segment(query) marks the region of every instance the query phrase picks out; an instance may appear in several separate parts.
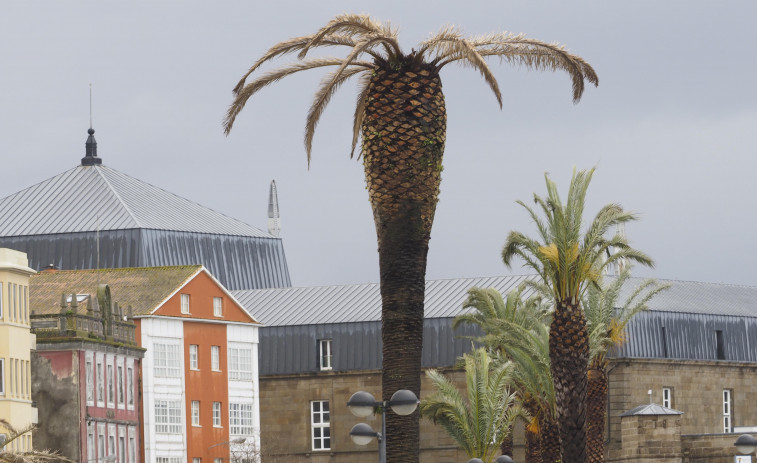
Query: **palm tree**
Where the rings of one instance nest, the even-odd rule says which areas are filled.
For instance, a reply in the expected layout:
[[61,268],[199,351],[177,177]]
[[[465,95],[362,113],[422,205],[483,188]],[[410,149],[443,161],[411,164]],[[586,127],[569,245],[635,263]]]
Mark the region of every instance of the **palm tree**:
[[[305,129],[305,147],[309,164],[315,127],[334,92],[350,77],[359,76],[359,94],[354,115],[352,153],[362,136],[361,150],[367,185],[377,233],[382,304],[382,398],[387,401],[397,389],[409,389],[419,395],[426,263],[429,239],[439,192],[446,133],[446,110],[439,71],[451,62],[470,66],[480,72],[501,106],[501,95],[498,84],[486,60],[492,58],[534,69],[567,71],[572,80],[574,101],[578,101],[583,93],[585,80],[597,85],[597,76],[589,64],[563,47],[508,33],[500,33],[468,38],[452,27],[445,27],[409,53],[403,52],[398,41],[397,30],[366,15],[344,14],[336,17],[314,34],[294,38],[274,45],[257,60],[234,88],[235,97],[226,115],[224,125],[227,135],[250,97],[265,87],[287,76],[301,71],[325,67],[336,67],[321,83],[308,114]],[[393,430],[387,442],[387,461],[405,463],[419,460],[418,414],[402,417],[390,413],[387,424]],[[248,77],[269,61],[298,51],[299,61],[265,73],[247,83]],[[308,52],[319,47],[348,47],[347,56],[308,58]]]
[[18,429],[12,426],[9,422],[4,419],[0,418],[0,430],[4,429],[8,433],[3,435],[4,439],[0,444],[0,462],[5,463],[40,463],[45,462],[68,463],[75,463],[55,452],[35,450],[17,451],[10,451],[10,444],[15,440],[34,431],[37,426],[31,425],[24,428]]
[[[583,213],[586,194],[594,169],[573,173],[566,204],[562,203],[555,183],[545,174],[548,195],[546,199],[534,194],[534,200],[544,214],[544,220],[522,201],[518,201],[529,213],[538,230],[539,238],[534,240],[519,232],[510,231],[502,253],[504,263],[509,267],[517,256],[536,272],[545,284],[549,286],[554,297],[555,307],[549,333],[549,349],[562,451],[562,462],[584,463],[586,459],[586,428],[587,368],[590,350],[586,319],[579,302],[588,284],[598,286],[603,269],[623,259],[653,266],[652,260],[644,254],[630,247],[624,236],[617,234],[611,238],[604,238],[610,228],[636,219],[635,215],[625,211],[617,203],[603,206],[582,235]],[[614,253],[605,259],[604,256],[608,249],[615,249]]]
[[512,367],[510,363],[502,361],[494,361],[483,347],[464,355],[465,374],[467,391],[464,397],[453,383],[441,373],[436,370],[429,370],[425,373],[434,386],[435,393],[420,403],[421,414],[442,427],[458,444],[466,453],[469,458],[479,458],[488,463],[498,452],[501,443],[511,429],[516,418],[524,414],[523,410],[515,403],[515,393],[511,393],[508,386]]
[[644,280],[632,290],[621,306],[618,301],[622,288],[627,285],[631,274],[629,269],[624,269],[619,276],[600,288],[596,286],[589,286],[582,300],[582,305],[586,316],[589,335],[590,357],[588,372],[587,415],[587,461],[591,463],[604,463],[604,431],[608,386],[608,370],[609,362],[606,356],[611,349],[622,344],[625,339],[625,327],[636,314],[648,309],[648,302],[660,292],[670,287],[670,284],[659,284],[653,279]]

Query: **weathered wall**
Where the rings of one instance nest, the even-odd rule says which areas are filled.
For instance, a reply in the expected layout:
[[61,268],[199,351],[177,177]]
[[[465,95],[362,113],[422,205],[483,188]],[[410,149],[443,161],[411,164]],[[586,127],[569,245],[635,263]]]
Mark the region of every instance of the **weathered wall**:
[[80,461],[80,414],[81,406],[80,401],[79,358],[78,351],[65,351],[61,352],[33,352],[31,359],[33,401],[37,403],[39,414],[39,426],[34,436],[34,447],[40,449],[54,449],[75,461]]

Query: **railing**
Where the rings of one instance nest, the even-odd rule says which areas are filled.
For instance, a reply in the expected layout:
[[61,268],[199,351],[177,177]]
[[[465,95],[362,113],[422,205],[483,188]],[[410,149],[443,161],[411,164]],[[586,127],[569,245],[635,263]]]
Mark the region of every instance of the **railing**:
[[58,314],[31,315],[31,328],[38,338],[89,338],[121,343],[136,344],[135,333],[135,324],[131,321],[121,321],[114,316],[110,324],[110,333],[106,333],[105,323],[101,317],[69,312]]

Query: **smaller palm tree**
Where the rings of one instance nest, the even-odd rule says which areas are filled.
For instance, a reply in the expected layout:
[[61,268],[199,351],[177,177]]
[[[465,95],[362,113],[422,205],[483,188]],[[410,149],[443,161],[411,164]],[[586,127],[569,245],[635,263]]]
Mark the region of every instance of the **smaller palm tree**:
[[7,432],[4,442],[0,444],[0,462],[7,463],[40,463],[45,462],[68,463],[75,463],[67,458],[66,458],[55,452],[34,450],[18,451],[11,451],[9,444],[36,429],[36,425],[30,425],[24,428],[15,428],[9,422],[4,419],[0,418],[0,429],[5,429]]
[[662,291],[670,287],[670,284],[659,284],[653,279],[645,279],[628,295],[623,304],[618,305],[622,287],[629,285],[630,269],[626,269],[616,278],[601,287],[590,286],[582,300],[582,305],[586,316],[589,335],[590,355],[588,374],[587,413],[587,462],[592,463],[604,463],[604,432],[608,387],[608,372],[609,362],[607,358],[608,352],[625,342],[625,328],[635,315],[648,309],[648,302]]
[[430,370],[425,374],[431,380],[435,390],[434,394],[421,402],[420,407],[421,414],[442,427],[461,447],[469,458],[479,458],[488,463],[498,454],[500,445],[516,418],[527,416],[522,408],[516,404],[515,394],[510,392],[509,384],[512,367],[510,363],[492,359],[484,348],[478,348],[464,356],[466,383],[467,390],[465,397],[448,378],[436,370]]

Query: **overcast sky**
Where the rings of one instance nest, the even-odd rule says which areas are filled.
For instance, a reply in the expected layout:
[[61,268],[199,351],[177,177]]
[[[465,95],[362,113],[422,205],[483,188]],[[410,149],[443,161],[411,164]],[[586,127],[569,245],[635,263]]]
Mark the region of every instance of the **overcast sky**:
[[185,1],[4,2],[0,12],[0,152],[2,168],[1,198],[79,165],[89,124],[89,83],[94,85],[94,127],[103,164],[265,230],[268,187],[273,178],[278,184],[284,246],[294,286],[378,282],[375,232],[361,164],[349,158],[356,85],[344,85],[324,114],[315,136],[312,163],[308,170],[302,139],[307,108],[324,72],[310,71],[265,89],[249,102],[228,138],[220,125],[234,85],[255,59],[276,42],[311,33],[342,12],[367,13],[400,27],[400,41],[406,52],[445,24],[454,24],[470,35],[506,30],[562,44],[591,63],[599,75],[599,88],[588,88],[580,104],[572,104],[570,81],[565,73],[538,73],[492,62],[503,94],[503,110],[477,71],[448,65],[442,74],[449,118],[441,194],[431,240],[427,277],[431,279],[528,273],[523,267],[505,268],[499,255],[507,233],[513,229],[535,234],[525,211],[514,203],[544,192],[544,172],[549,172],[565,192],[573,168],[598,167],[588,194],[590,216],[604,203],[618,202],[641,217],[626,228],[631,244],[655,258],[656,270],[636,269],[636,274],[658,278],[756,285],[757,227],[757,59],[757,1],[574,1],[568,2],[494,1]]

